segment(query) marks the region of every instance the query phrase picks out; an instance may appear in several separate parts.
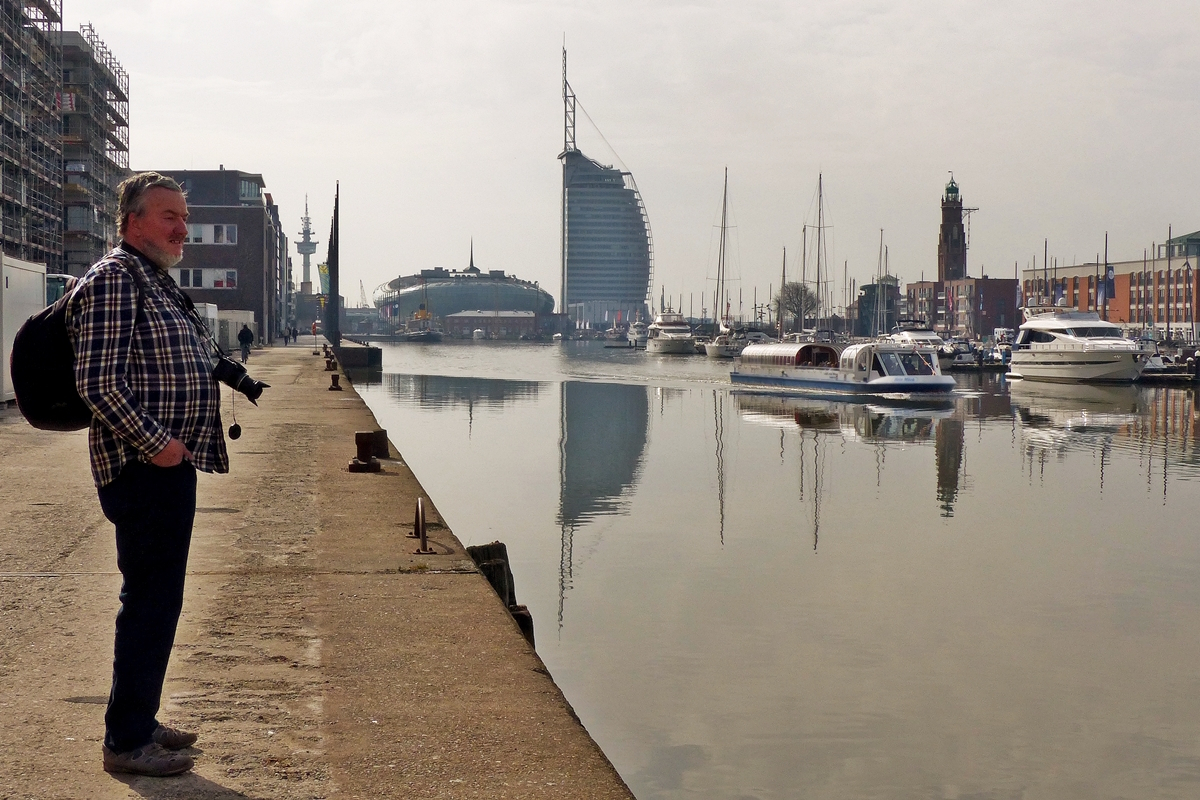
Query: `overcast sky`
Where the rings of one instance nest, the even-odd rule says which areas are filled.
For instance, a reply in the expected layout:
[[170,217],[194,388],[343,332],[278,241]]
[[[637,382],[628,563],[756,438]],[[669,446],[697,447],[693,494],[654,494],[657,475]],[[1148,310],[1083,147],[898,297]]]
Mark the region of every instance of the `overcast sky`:
[[817,177],[824,174],[828,246],[840,287],[843,262],[860,283],[875,274],[882,227],[893,273],[908,281],[935,276],[941,194],[951,169],[973,214],[968,271],[1007,278],[1042,254],[1044,238],[1061,264],[1094,259],[1109,231],[1112,259],[1132,259],[1168,233],[1200,229],[1198,52],[1194,2],[878,2],[583,2],[292,0],[64,0],[64,28],[90,21],[131,75],[131,164],[134,169],[237,169],[262,173],[295,240],[306,193],[324,257],[335,181],[342,181],[342,293],[355,306],[361,279],[369,292],[385,280],[435,265],[463,268],[474,236],[476,265],[536,280],[558,297],[562,128],[561,47],[566,37],[571,85],[599,133],[579,114],[579,148],[603,163],[619,162],[633,172],[648,209],[656,251],[654,293],[699,297],[714,276],[723,168],[729,167],[732,271],[741,278],[747,313],[756,286],[760,302],[779,281],[782,247],[789,250],[789,273],[798,268],[802,224],[814,224]]

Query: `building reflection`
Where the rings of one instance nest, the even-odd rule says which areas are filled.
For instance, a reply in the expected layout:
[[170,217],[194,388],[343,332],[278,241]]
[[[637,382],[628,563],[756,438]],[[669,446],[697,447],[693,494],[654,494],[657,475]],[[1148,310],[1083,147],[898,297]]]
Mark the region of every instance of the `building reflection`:
[[463,406],[500,407],[514,402],[534,399],[549,386],[540,382],[450,376],[395,374],[383,374],[383,386],[389,396],[408,404],[415,404],[423,408],[459,407]]
[[559,604],[559,625],[562,625],[566,593],[571,587],[574,563],[574,535],[580,526],[599,516],[623,513],[627,509],[631,492],[641,473],[648,429],[649,409],[648,386],[567,381],[561,385],[560,418],[560,495],[557,522],[561,532]]

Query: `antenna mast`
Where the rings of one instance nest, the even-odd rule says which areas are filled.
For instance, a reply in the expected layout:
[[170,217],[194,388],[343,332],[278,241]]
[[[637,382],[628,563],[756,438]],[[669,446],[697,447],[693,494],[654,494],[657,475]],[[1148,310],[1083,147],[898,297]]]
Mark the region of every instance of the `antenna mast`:
[[561,261],[561,295],[558,312],[564,315],[570,313],[567,305],[568,294],[567,277],[567,155],[577,151],[576,140],[576,97],[567,80],[567,55],[564,42],[562,53],[562,90],[564,106],[564,149],[560,157],[563,164],[563,180],[561,194],[561,230],[560,239]]
[[303,258],[303,280],[300,291],[305,294],[311,294],[310,258],[315,252],[318,241],[312,238],[313,231],[309,214],[307,197],[306,195],[305,213],[301,219],[302,227],[300,234],[301,239],[296,243],[297,251]]

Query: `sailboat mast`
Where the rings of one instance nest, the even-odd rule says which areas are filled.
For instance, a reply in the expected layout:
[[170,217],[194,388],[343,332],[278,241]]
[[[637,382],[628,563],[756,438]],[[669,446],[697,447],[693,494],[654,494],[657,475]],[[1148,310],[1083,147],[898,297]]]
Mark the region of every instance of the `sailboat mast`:
[[727,199],[728,169],[726,166],[724,176],[719,253],[718,258],[717,293],[722,306],[717,327],[718,333],[723,323],[727,323],[725,309],[725,294],[724,279],[726,244],[727,212]]
[[[786,246],[783,246],[783,253],[781,283],[781,293],[780,298],[782,301],[783,295],[783,287],[786,286]],[[782,341],[783,337],[783,307],[781,302],[778,309],[778,328],[779,334],[778,338]]]
[[820,329],[822,307],[821,286],[821,274],[822,252],[824,245],[823,202],[823,174],[819,173],[818,194],[817,256],[816,271],[817,306],[816,313],[817,328]]
[[802,256],[801,295],[800,308],[801,310],[799,324],[801,330],[805,329],[806,315],[805,310],[804,293],[806,286],[806,265],[807,243],[807,225],[802,225]]

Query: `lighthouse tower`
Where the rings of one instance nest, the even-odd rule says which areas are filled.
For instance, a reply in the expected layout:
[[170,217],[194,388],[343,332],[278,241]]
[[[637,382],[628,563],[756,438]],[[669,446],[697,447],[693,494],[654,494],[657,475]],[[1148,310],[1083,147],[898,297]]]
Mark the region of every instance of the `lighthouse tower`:
[[296,244],[298,253],[303,256],[303,275],[300,292],[303,296],[313,294],[310,270],[310,257],[315,253],[318,242],[312,238],[313,231],[308,209],[307,197],[306,196],[305,215],[301,218],[302,229],[299,235],[300,239]]

